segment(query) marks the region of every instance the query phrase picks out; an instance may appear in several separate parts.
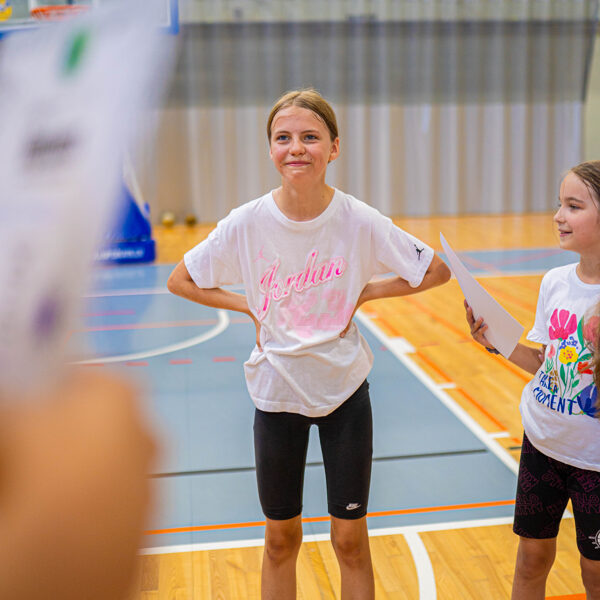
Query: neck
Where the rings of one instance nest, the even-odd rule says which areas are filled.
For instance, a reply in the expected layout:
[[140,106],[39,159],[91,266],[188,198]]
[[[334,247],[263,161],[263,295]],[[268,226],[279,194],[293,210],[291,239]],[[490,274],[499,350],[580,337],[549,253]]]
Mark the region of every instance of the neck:
[[306,221],[311,220],[319,216],[329,206],[334,194],[334,189],[322,182],[313,186],[300,188],[284,183],[273,193],[274,199],[278,207],[286,217],[292,220],[301,221]]
[[600,284],[600,257],[585,257],[582,255],[576,271],[578,276],[584,283],[591,284]]

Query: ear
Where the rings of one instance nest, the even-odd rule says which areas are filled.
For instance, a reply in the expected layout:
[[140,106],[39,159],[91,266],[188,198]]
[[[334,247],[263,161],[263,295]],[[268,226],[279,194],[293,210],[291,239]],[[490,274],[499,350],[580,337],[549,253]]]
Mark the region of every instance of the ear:
[[328,161],[329,163],[334,161],[339,155],[340,151],[340,146],[339,137],[337,137],[332,143],[332,145],[330,151],[330,155]]

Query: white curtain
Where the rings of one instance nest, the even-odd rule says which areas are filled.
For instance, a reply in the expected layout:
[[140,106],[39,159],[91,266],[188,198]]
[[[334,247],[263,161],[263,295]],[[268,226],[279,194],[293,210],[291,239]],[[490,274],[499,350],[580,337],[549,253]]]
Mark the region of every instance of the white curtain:
[[277,186],[279,177],[269,161],[265,124],[270,107],[280,94],[290,89],[315,86],[336,109],[341,137],[341,157],[330,166],[328,181],[392,216],[545,211],[555,206],[559,179],[565,170],[582,160],[582,115],[597,18],[597,0],[304,0],[181,0],[180,57],[169,100],[162,113],[156,152],[137,159],[156,219],[162,210],[171,209],[180,217],[193,211],[201,221],[217,221],[233,208]]

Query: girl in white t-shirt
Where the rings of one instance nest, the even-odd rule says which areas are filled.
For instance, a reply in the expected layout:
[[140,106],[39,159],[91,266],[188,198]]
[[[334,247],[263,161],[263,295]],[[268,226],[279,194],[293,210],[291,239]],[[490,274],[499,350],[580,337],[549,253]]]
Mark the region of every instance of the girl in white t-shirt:
[[[327,482],[328,509],[331,515],[331,539],[340,565],[343,600],[374,598],[374,586],[366,523],[372,452],[372,423],[367,377],[373,360],[370,349],[351,318],[360,305],[371,299],[413,294],[446,282],[451,273],[430,247],[399,228],[373,208],[325,183],[327,165],[339,156],[339,141],[335,115],[329,104],[313,89],[286,93],[275,104],[268,118],[267,129],[271,159],[281,175],[281,187],[232,211],[203,242],[187,253],[169,277],[168,290],[198,303],[246,313],[256,325],[256,346],[244,367],[248,390],[256,406],[254,432],[259,497],[267,520],[262,575],[262,598],[284,600],[296,597],[295,565],[302,539],[302,487],[310,425],[318,425]],[[245,295],[222,289],[223,285],[243,283]],[[392,271],[399,276],[371,282],[372,276]]]
[[[524,429],[513,530],[520,536],[511,598],[522,600],[544,598],[546,580],[556,554],[556,538],[563,513],[569,499],[573,506],[583,582],[588,599],[600,599],[600,409],[597,399],[597,386],[600,381],[600,362],[597,350],[599,329],[598,302],[600,298],[600,160],[579,164],[570,170],[561,183],[558,210],[554,216],[562,248],[580,254],[580,262],[550,270],[542,279],[534,325],[528,335],[529,340],[542,344],[541,349],[518,344],[508,360],[535,375],[523,391],[520,407]],[[473,338],[492,352],[497,352],[485,337],[486,326],[480,318],[475,321],[471,308],[464,302]]]

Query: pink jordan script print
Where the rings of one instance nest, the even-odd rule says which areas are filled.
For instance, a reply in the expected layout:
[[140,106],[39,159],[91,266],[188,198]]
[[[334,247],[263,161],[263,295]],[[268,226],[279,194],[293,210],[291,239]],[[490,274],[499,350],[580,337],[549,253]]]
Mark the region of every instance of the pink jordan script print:
[[[280,260],[276,258],[263,274],[259,283],[259,290],[263,295],[263,299],[257,310],[257,316],[259,320],[263,320],[274,302],[278,302],[293,293],[302,294],[302,299],[297,298],[290,305],[282,316],[291,328],[299,326],[304,330],[322,326],[326,329],[344,323],[344,319],[351,316],[354,307],[347,304],[345,293],[338,290],[335,294],[322,294],[327,302],[329,312],[322,315],[309,314],[317,303],[318,294],[305,294],[308,289],[316,287],[334,279],[342,277],[347,267],[347,263],[343,257],[335,257],[322,262],[317,262],[318,256],[318,250],[312,250],[307,257],[305,268],[301,271],[278,278],[278,273],[280,266]],[[308,330],[303,332],[308,335]]]

